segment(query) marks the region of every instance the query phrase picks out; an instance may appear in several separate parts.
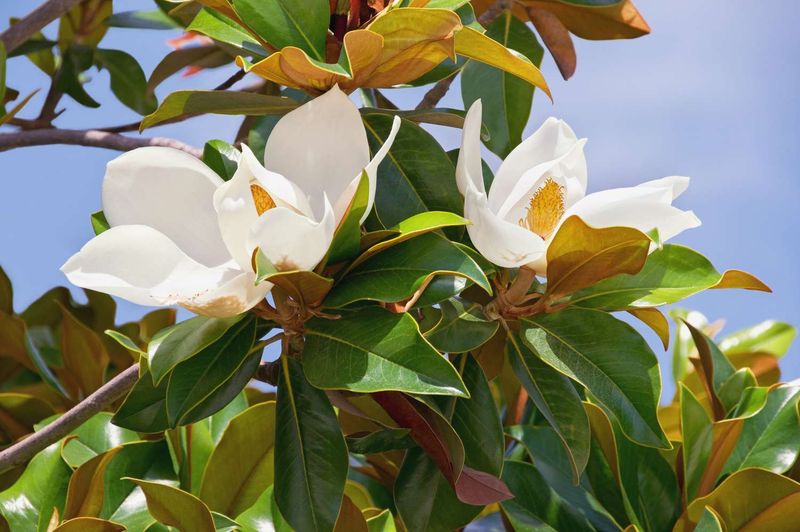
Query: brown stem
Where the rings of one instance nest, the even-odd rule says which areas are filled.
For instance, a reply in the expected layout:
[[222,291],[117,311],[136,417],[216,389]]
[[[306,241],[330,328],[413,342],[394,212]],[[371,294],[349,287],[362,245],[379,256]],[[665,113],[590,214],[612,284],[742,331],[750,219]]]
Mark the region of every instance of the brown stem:
[[0,35],[0,39],[4,44],[7,52],[10,53],[21,45],[34,34],[41,30],[51,22],[59,18],[82,0],[49,0],[32,11],[20,21],[7,29]]
[[[434,108],[446,94],[458,73],[457,72],[452,75],[439,81],[426,93],[421,101],[416,107],[417,110]],[[490,24],[501,14],[506,10],[510,8],[513,2],[510,0],[498,0],[490,6],[478,17],[478,21],[481,25],[486,26]]]
[[63,438],[94,415],[100,412],[125,394],[137,382],[139,369],[138,364],[127,368],[49,425],[0,452],[0,474],[26,462],[39,452]]
[[129,137],[105,131],[93,130],[49,129],[24,130],[8,133],[0,133],[0,151],[23,147],[58,144],[86,146],[104,148],[121,151],[129,151],[140,147],[151,146],[160,146],[176,148],[199,158],[202,154],[201,150],[174,139],[162,137],[144,138]]

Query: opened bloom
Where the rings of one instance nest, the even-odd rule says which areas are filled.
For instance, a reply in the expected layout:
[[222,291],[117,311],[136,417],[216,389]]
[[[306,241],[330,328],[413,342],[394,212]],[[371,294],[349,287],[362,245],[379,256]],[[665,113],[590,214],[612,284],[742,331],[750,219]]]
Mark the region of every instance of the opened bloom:
[[531,136],[518,145],[500,165],[487,195],[482,176],[480,148],[481,102],[477,100],[467,114],[456,171],[458,187],[465,199],[464,216],[472,222],[467,228],[472,241],[478,251],[491,262],[503,267],[527,267],[540,275],[546,275],[546,250],[563,221],[572,216],[577,216],[593,227],[625,226],[648,233],[656,229],[661,240],[667,240],[687,229],[699,226],[700,222],[693,212],[680,210],[672,205],[672,201],[688,188],[689,178],[674,176],[643,183],[634,187],[612,189],[586,195],[587,169],[583,149],[586,139],[579,139],[565,122],[551,117]]
[[391,145],[400,123],[396,118],[391,134],[371,161],[367,139],[358,109],[337,87],[288,114],[277,123],[266,145],[264,166],[245,145],[235,175],[227,182],[196,158],[176,149],[156,147],[139,148],[109,162],[102,189],[103,212],[112,227],[94,238],[61,267],[72,284],[124,298],[137,304],[157,306],[179,305],[199,314],[221,317],[235,315],[256,306],[273,286],[266,281],[256,285],[252,258],[258,249],[281,271],[311,270],[326,256],[337,227],[347,213],[364,172],[369,180],[369,202],[363,217],[367,215],[374,199],[377,167]]

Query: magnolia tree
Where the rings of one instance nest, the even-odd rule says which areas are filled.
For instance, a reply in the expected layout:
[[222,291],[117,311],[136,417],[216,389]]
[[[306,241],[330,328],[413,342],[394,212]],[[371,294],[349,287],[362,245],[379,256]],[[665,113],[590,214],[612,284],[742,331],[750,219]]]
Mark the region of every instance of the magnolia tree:
[[[769,321],[714,341],[719,326],[695,312],[673,309],[673,375],[679,390],[670,405],[661,407],[661,372],[652,348],[630,323],[642,322],[668,347],[671,323],[658,308],[707,289],[770,290],[754,276],[736,269],[720,273],[700,252],[666,241],[701,223],[696,215],[673,204],[690,182],[677,175],[588,194],[584,140],[563,121],[551,117],[523,140],[535,91],[551,96],[538,67],[547,49],[566,79],[576,69],[572,35],[586,39],[634,39],[650,29],[629,0],[156,0],[148,11],[116,12],[111,0],[49,0],[0,34],[0,95],[6,105],[0,149],[63,143],[125,151],[109,162],[101,190],[102,210],[90,215],[95,235],[61,267],[71,284],[84,288],[88,303],[77,303],[65,287],[51,289],[23,311],[14,305],[10,279],[0,274],[0,507],[4,528],[16,531],[219,530],[381,531],[514,530],[795,530],[800,516],[798,384],[779,384],[778,362],[795,334],[789,325]],[[59,129],[55,119],[98,105],[86,83],[94,68],[108,70],[112,94],[144,118],[134,124],[86,130]],[[209,140],[201,150],[175,140],[132,133],[208,113],[240,116],[237,138]],[[135,29],[170,29],[175,45],[148,77],[130,52],[104,47],[107,28],[129,28],[130,43],[153,36]],[[218,87],[180,90],[157,101],[154,90],[162,81],[185,69],[225,68],[234,74]],[[42,71],[43,105],[33,112],[4,66],[30,60]],[[381,89],[431,85],[415,109],[399,109]],[[113,296],[157,309],[130,323],[117,324]],[[429,132],[426,123],[457,128],[461,147],[448,153]],[[464,110],[436,107],[455,78],[459,78]],[[493,173],[481,157],[491,151],[503,160]],[[176,324],[176,305],[197,315]]]

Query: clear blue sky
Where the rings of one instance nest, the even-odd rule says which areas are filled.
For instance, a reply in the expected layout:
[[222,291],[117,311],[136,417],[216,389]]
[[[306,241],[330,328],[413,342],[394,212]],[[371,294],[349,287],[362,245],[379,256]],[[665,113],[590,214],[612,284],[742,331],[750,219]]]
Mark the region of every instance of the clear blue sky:
[[[677,241],[703,251],[719,269],[743,268],[756,274],[776,290],[772,295],[739,291],[719,291],[696,296],[685,303],[713,318],[726,318],[728,332],[772,317],[800,325],[800,277],[797,269],[800,184],[796,171],[800,166],[800,100],[797,96],[800,67],[796,56],[800,41],[795,25],[800,16],[800,3],[790,0],[750,3],[715,0],[637,0],[637,4],[654,30],[651,35],[634,41],[594,42],[576,40],[579,67],[573,79],[563,83],[548,56],[543,69],[556,97],[554,106],[537,95],[530,132],[550,114],[566,119],[580,136],[588,137],[589,185],[592,190],[628,185],[672,174],[690,175],[694,181],[679,206],[695,210],[704,225],[680,236]],[[16,306],[18,311],[50,287],[67,282],[57,268],[92,235],[88,215],[100,207],[100,184],[106,162],[116,153],[93,148],[59,146],[22,149],[0,153],[2,192],[0,196],[0,262],[14,281]],[[69,110],[56,123],[62,127],[97,127],[125,123],[138,118],[110,96],[107,74],[98,73],[86,89],[104,105],[98,110],[85,109],[66,99]],[[101,46],[132,51],[148,74],[167,50],[169,32],[112,29]],[[238,124],[228,117],[205,117],[149,131],[151,135],[172,136],[198,146],[210,138],[232,138]],[[24,93],[40,86],[46,92],[45,77],[23,59],[10,62],[8,83]],[[159,98],[178,88],[210,88],[233,71],[219,70],[184,79],[174,78],[159,88]],[[25,14],[35,2],[0,1],[0,21]],[[401,107],[414,106],[420,92],[387,91]],[[438,127],[435,132],[447,148],[456,146],[459,133]],[[116,10],[151,8],[150,1],[116,0]],[[120,318],[133,319],[146,310],[130,304],[121,304]],[[784,377],[800,377],[795,355],[784,360]],[[459,90],[456,86],[441,104],[460,108]],[[41,94],[21,116],[30,116],[41,102]]]

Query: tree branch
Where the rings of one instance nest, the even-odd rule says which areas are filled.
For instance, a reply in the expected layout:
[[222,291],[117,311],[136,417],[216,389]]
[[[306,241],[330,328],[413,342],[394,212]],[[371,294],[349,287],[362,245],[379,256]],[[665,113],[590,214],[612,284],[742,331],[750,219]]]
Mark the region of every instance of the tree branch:
[[59,18],[82,0],[50,0],[35,9],[17,23],[5,30],[0,36],[0,40],[2,40],[8,53],[10,53],[22,44],[35,33],[43,29],[48,24],[54,20]]
[[[455,72],[454,74],[437,82],[424,96],[420,102],[416,107],[417,110],[434,108],[438,103],[447,93],[451,85],[459,73]],[[501,14],[512,6],[513,0],[498,0],[485,10],[477,19],[481,25],[486,26],[492,23]]]
[[151,146],[161,146],[175,148],[186,152],[199,158],[202,154],[201,150],[174,139],[162,137],[144,138],[130,137],[104,131],[94,130],[48,129],[25,130],[7,133],[0,133],[0,151],[21,147],[59,144],[87,146],[104,148],[121,151],[129,151],[140,147]]
[[100,412],[126,393],[137,382],[139,369],[138,365],[133,365],[117,375],[59,418],[39,431],[27,436],[22,440],[0,452],[0,473],[3,473],[30,460],[35,454],[63,438],[94,415]]

